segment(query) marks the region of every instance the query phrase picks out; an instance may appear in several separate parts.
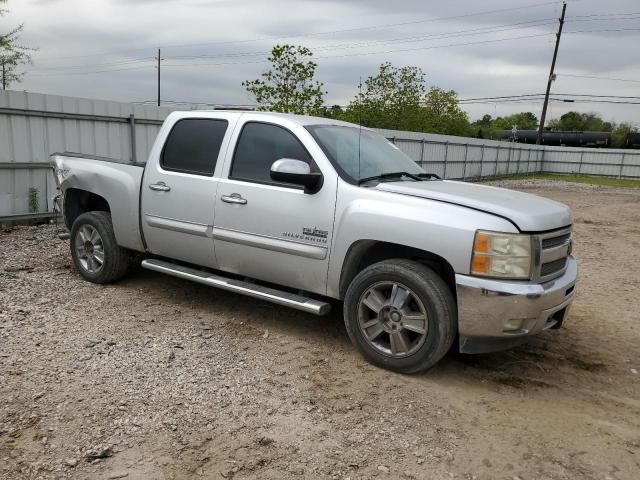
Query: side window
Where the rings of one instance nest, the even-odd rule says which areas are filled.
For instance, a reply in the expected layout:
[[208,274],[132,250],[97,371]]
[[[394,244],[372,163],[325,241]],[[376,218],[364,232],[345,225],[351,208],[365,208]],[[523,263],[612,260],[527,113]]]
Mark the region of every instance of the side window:
[[253,122],[248,122],[244,126],[240,135],[234,156],[230,174],[230,178],[261,183],[274,183],[270,176],[271,165],[276,161],[282,158],[287,158],[305,161],[314,169],[313,161],[308,153],[299,140],[290,132],[284,128],[275,125]]
[[174,125],[167,138],[161,157],[160,163],[163,169],[173,171],[209,176],[213,175],[220,149],[228,124],[227,120],[214,119],[192,118],[180,120]]

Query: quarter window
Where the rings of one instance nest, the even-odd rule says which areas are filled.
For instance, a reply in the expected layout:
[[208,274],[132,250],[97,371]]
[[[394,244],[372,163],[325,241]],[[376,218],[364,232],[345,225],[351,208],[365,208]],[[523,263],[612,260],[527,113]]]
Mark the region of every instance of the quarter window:
[[316,169],[311,157],[296,136],[286,129],[276,125],[253,122],[248,122],[243,128],[238,141],[230,174],[230,178],[261,183],[279,183],[272,180],[270,176],[270,169],[272,164],[279,159],[286,158],[300,160],[308,163],[312,171]]
[[166,170],[209,176],[213,175],[222,143],[228,124],[227,120],[193,118],[180,120],[174,125],[167,138],[161,158],[161,166]]

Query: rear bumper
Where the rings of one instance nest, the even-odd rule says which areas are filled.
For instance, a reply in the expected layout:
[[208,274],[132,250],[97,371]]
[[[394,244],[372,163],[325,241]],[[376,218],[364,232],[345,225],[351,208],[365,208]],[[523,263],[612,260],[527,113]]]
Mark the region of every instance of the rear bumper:
[[530,336],[535,335],[546,329],[559,328],[562,324],[575,297],[575,286],[578,270],[576,260],[570,256],[567,261],[567,268],[563,275],[546,283],[519,282],[501,281],[456,274],[456,284],[458,300],[458,326],[460,338],[460,351],[464,353],[483,353],[510,348],[525,342]]

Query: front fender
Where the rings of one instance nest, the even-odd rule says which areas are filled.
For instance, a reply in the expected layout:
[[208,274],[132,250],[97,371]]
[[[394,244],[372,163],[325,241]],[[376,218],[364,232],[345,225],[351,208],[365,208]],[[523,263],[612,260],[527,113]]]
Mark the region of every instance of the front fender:
[[517,233],[516,227],[506,219],[458,205],[354,186],[342,183],[338,189],[337,207],[332,250],[328,274],[327,295],[334,298],[339,298],[341,273],[343,264],[350,248],[358,241],[367,240],[397,244],[429,252],[445,259],[456,273],[469,274],[473,241],[476,230],[481,229]]

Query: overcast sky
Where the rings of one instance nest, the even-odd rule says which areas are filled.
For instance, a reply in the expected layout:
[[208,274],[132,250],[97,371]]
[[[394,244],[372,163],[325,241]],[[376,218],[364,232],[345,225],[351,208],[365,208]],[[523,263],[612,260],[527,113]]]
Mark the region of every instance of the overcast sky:
[[[396,66],[417,65],[425,71],[428,84],[456,90],[462,98],[544,93],[562,2],[490,0],[451,0],[446,2],[431,0],[268,0],[9,0],[10,13],[0,20],[0,32],[20,22],[25,25],[22,43],[39,48],[23,82],[12,89],[123,101],[143,101],[156,99],[156,71],[153,58],[158,47],[162,47],[162,98],[168,100],[225,104],[250,104],[254,102],[241,85],[242,80],[257,78],[269,65],[264,62],[271,47],[280,41],[310,46],[318,63],[317,78],[325,84],[327,104],[346,104],[356,94],[358,79],[375,73],[381,62],[390,61]],[[640,3],[636,0],[568,0],[567,16],[552,93],[640,96]],[[554,118],[569,110],[596,111],[615,121],[630,121],[640,126],[640,105],[551,102],[550,114]],[[472,121],[485,113],[503,115],[525,110],[540,114],[541,101],[464,105]],[[564,75],[610,78],[599,79]]]

